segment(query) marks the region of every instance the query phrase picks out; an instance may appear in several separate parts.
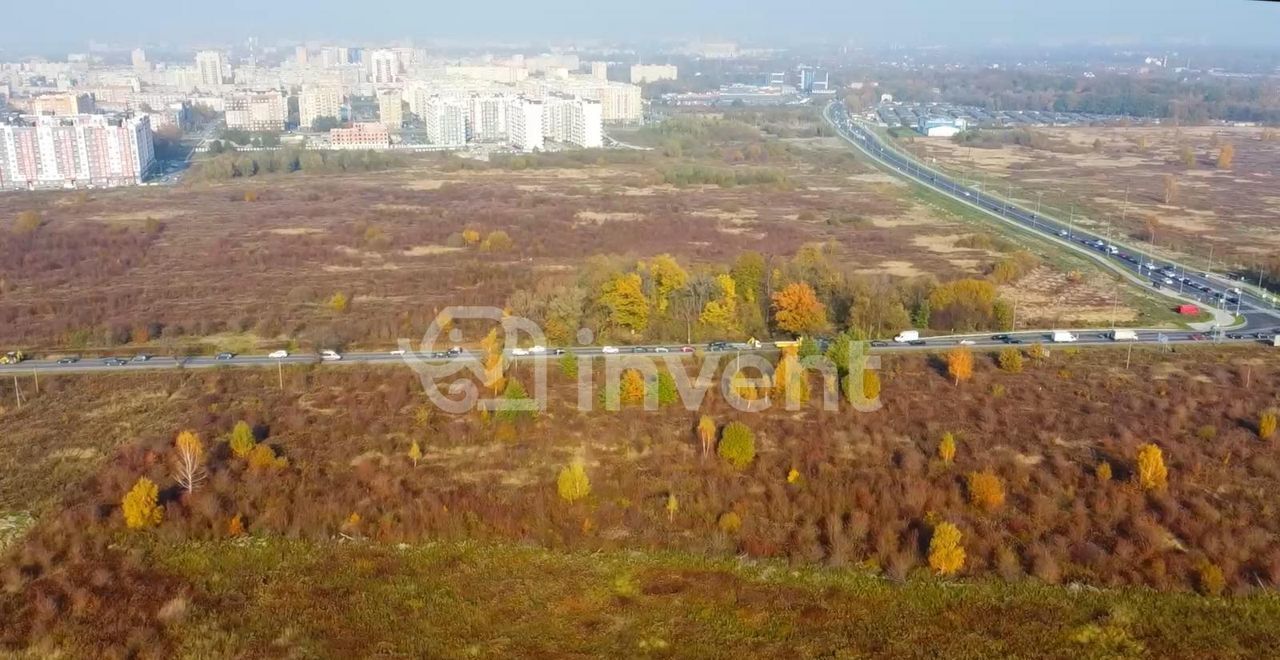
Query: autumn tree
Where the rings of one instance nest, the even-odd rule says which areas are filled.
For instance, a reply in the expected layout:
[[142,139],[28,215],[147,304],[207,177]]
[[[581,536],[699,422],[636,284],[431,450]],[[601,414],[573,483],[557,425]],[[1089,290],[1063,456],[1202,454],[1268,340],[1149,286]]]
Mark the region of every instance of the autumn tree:
[[1038,361],[1044,360],[1048,356],[1048,352],[1045,346],[1040,342],[1034,342],[1029,348],[1029,354],[1032,359]]
[[1217,160],[1217,167],[1220,169],[1230,169],[1232,166],[1234,158],[1234,146],[1229,143],[1224,145],[1220,148]]
[[646,391],[646,386],[645,379],[642,373],[635,369],[628,369],[622,373],[619,385],[619,399],[620,403],[630,405],[640,404],[644,402]]
[[246,531],[243,522],[241,514],[237,513],[228,521],[227,530],[228,537],[237,538],[245,535]]
[[180,486],[188,492],[192,492],[206,478],[204,446],[198,436],[192,431],[184,430],[177,436],[171,457],[171,467],[173,476]]
[[697,434],[702,446],[702,452],[704,456],[710,453],[714,445],[716,433],[716,425],[714,420],[710,416],[704,415],[700,418],[697,428]]
[[1177,201],[1178,195],[1178,182],[1175,176],[1171,174],[1166,174],[1163,178],[1163,186],[1164,204],[1169,205],[1173,204]]
[[649,324],[649,311],[648,302],[643,291],[642,279],[638,273],[614,275],[603,287],[599,299],[600,304],[608,310],[610,322],[614,325],[630,329],[632,333],[643,331]]
[[412,443],[407,453],[408,458],[411,460],[415,468],[417,467],[419,462],[422,457],[422,451],[416,438]]
[[1183,146],[1180,151],[1180,158],[1184,166],[1188,168],[1194,167],[1196,164],[1196,155],[1193,149],[1189,146]]
[[994,512],[1002,507],[1005,501],[1005,493],[1003,484],[999,477],[989,470],[985,470],[978,472],[971,472],[967,475],[966,480],[970,501],[972,505],[988,513]]
[[793,282],[772,296],[775,322],[781,330],[797,335],[811,334],[823,331],[828,327],[825,306],[819,301],[813,288],[807,282]]
[[954,379],[956,386],[962,381],[967,381],[971,379],[973,374],[973,354],[967,347],[956,347],[949,351],[946,356],[946,361],[949,375]]
[[242,420],[237,422],[232,431],[229,443],[230,448],[235,456],[241,458],[247,457],[257,443],[252,430],[247,422]]
[[1109,482],[1112,478],[1112,468],[1110,463],[1104,460],[1099,462],[1095,469],[1095,477],[1102,482]]
[[957,447],[954,436],[950,431],[943,434],[938,447],[938,456],[945,464],[949,464],[953,462],[956,453]]
[[157,485],[146,477],[140,477],[122,500],[122,510],[126,525],[130,529],[144,529],[158,525],[163,520],[163,511],[158,504],[159,491]]
[[336,292],[326,301],[326,306],[335,313],[343,313],[347,311],[349,304],[348,296],[342,292]]
[[509,235],[504,230],[496,230],[489,233],[482,241],[480,247],[481,251],[493,252],[497,252],[510,250],[513,246],[513,242]]
[[1153,443],[1143,444],[1139,451],[1137,457],[1137,474],[1140,486],[1147,490],[1164,490],[1167,486],[1167,470],[1164,463],[1161,449]]
[[260,443],[255,445],[248,455],[247,462],[250,468],[258,471],[279,469],[285,467],[288,463],[286,459],[282,457],[278,457],[274,449],[269,445],[265,443]]
[[1023,357],[1021,351],[1014,347],[1007,347],[1000,352],[998,359],[1000,368],[1005,371],[1011,373],[1020,373],[1023,368]]
[[962,534],[954,524],[946,522],[941,522],[935,527],[930,541],[928,559],[930,567],[939,575],[944,576],[954,575],[963,568],[966,555],[961,543]]
[[1277,427],[1277,414],[1273,411],[1265,411],[1259,416],[1258,431],[1259,438],[1263,440],[1270,440],[1275,434]]
[[809,400],[810,393],[809,382],[806,374],[799,363],[798,354],[798,346],[786,346],[781,349],[781,354],[775,369],[772,396],[783,401],[786,406],[794,407]]
[[670,304],[671,295],[676,291],[686,286],[688,279],[688,274],[671,254],[663,254],[655,257],[649,261],[646,269],[653,285],[653,307],[660,314],[666,313]]
[[674,518],[679,508],[679,504],[674,492],[669,492],[665,508],[669,517],[669,522],[674,522]]
[[573,502],[586,498],[590,492],[590,482],[586,472],[584,463],[579,460],[572,463],[561,470],[557,478],[557,491],[560,497],[566,501]]
[[40,227],[43,221],[39,211],[27,210],[18,214],[12,229],[13,232],[19,234],[31,234]]
[[477,245],[482,238],[478,230],[468,228],[462,232],[462,238],[465,244],[469,246]]
[[881,380],[879,374],[874,370],[864,368],[863,372],[861,385],[864,399],[870,401],[877,399],[881,391]]
[[718,293],[716,297],[709,300],[704,304],[699,317],[700,322],[712,328],[725,331],[729,331],[735,329],[737,325],[738,305],[737,286],[733,278],[725,274],[715,276],[714,282]]
[[504,352],[503,340],[496,327],[491,330],[481,342],[483,377],[483,384],[491,390],[495,396],[506,386],[505,372],[507,365],[507,358]]
[[755,443],[754,434],[750,428],[743,423],[734,421],[724,427],[720,442],[717,448],[718,454],[737,469],[745,469],[755,458]]

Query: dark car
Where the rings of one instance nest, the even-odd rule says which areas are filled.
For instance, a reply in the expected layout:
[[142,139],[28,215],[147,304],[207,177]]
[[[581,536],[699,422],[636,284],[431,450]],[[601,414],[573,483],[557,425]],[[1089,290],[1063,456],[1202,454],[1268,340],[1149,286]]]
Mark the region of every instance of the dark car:
[[555,355],[564,355],[566,352],[566,350],[562,348],[556,348],[549,351],[549,352]]
[[1225,338],[1238,340],[1243,339],[1246,337],[1242,334],[1236,333],[1228,333]]
[[73,364],[79,361],[79,357],[71,356],[67,357],[64,357],[57,360],[57,364],[64,365]]
[[462,350],[458,347],[452,347],[446,351],[446,356],[451,357],[456,357],[462,355]]
[[648,347],[642,346],[636,346],[631,349],[631,353],[642,353],[649,352],[652,350]]
[[127,364],[127,360],[120,358],[108,358],[103,361],[104,365],[109,366],[122,366]]
[[443,359],[448,357],[447,353],[443,351],[432,352],[431,357],[434,359]]
[[1013,337],[1009,337],[1003,341],[1008,344],[1024,344],[1023,340]]
[[888,342],[876,340],[869,343],[873,347],[888,347]]
[[215,355],[215,360],[224,361],[230,360],[234,358],[235,354],[231,352],[223,352]]
[[1006,334],[993,335],[991,339],[995,341],[1001,341],[1006,343],[1011,339],[1010,335]]
[[922,339],[915,339],[917,340],[912,340],[908,342],[909,345],[916,346],[922,346],[926,345],[926,341]]

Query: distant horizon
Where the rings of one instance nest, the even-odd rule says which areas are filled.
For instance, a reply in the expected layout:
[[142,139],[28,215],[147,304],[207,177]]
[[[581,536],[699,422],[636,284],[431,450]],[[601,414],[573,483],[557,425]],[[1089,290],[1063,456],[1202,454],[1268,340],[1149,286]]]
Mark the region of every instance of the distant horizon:
[[[387,42],[509,42],[538,43],[597,42],[637,44],[691,40],[798,45],[842,43],[871,48],[932,46],[969,49],[977,47],[1168,46],[1277,50],[1280,4],[1247,0],[1136,0],[1120,3],[1103,0],[1079,0],[1069,5],[997,0],[961,7],[943,0],[908,0],[896,3],[877,3],[867,10],[832,0],[812,0],[780,7],[764,3],[711,0],[695,4],[656,0],[640,5],[610,6],[576,0],[561,3],[553,13],[523,3],[495,0],[482,18],[469,5],[425,6],[397,0],[367,0],[357,6],[328,0],[252,3],[247,0],[224,0],[214,12],[183,10],[139,14],[120,11],[120,5],[93,0],[51,0],[32,9],[6,13],[7,32],[0,44],[3,53],[83,52],[92,41],[120,46],[235,43],[254,35],[265,44],[314,40],[357,44]],[[71,21],[49,21],[49,14],[77,17]]]

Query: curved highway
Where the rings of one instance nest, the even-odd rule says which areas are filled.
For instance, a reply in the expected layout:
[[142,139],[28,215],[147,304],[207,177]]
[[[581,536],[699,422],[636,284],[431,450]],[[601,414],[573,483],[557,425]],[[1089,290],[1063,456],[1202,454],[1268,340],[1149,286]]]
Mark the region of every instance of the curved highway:
[[950,198],[987,213],[1022,230],[1037,234],[1063,247],[1085,255],[1174,301],[1193,303],[1214,313],[1223,329],[1232,324],[1222,322],[1231,315],[1243,316],[1243,324],[1230,326],[1237,329],[1266,330],[1280,324],[1280,313],[1274,300],[1264,300],[1246,288],[1235,285],[1225,278],[1166,260],[1157,261],[1138,251],[1111,242],[1105,237],[1080,229],[1073,224],[1027,210],[1007,200],[987,194],[979,187],[967,186],[887,145],[864,121],[850,116],[840,102],[832,102],[824,109],[823,116],[844,139],[874,161],[894,173]]

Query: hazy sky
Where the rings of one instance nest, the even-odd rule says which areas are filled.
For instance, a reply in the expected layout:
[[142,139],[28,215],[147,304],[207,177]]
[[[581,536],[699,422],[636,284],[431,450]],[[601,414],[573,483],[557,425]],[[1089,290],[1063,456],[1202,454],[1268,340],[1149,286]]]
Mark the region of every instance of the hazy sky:
[[385,39],[394,38],[558,39],[595,37],[638,41],[666,37],[694,37],[790,41],[806,38],[846,39],[870,45],[958,45],[1052,43],[1067,41],[1189,41],[1210,45],[1275,45],[1280,39],[1280,3],[1227,0],[660,0],[542,2],[526,0],[485,0],[479,3],[454,0],[173,0],[168,3],[127,3],[98,0],[46,0],[22,3],[14,1],[11,8],[1,10],[0,48],[81,46],[91,39],[121,43],[228,41],[255,34],[264,40],[279,38]]

